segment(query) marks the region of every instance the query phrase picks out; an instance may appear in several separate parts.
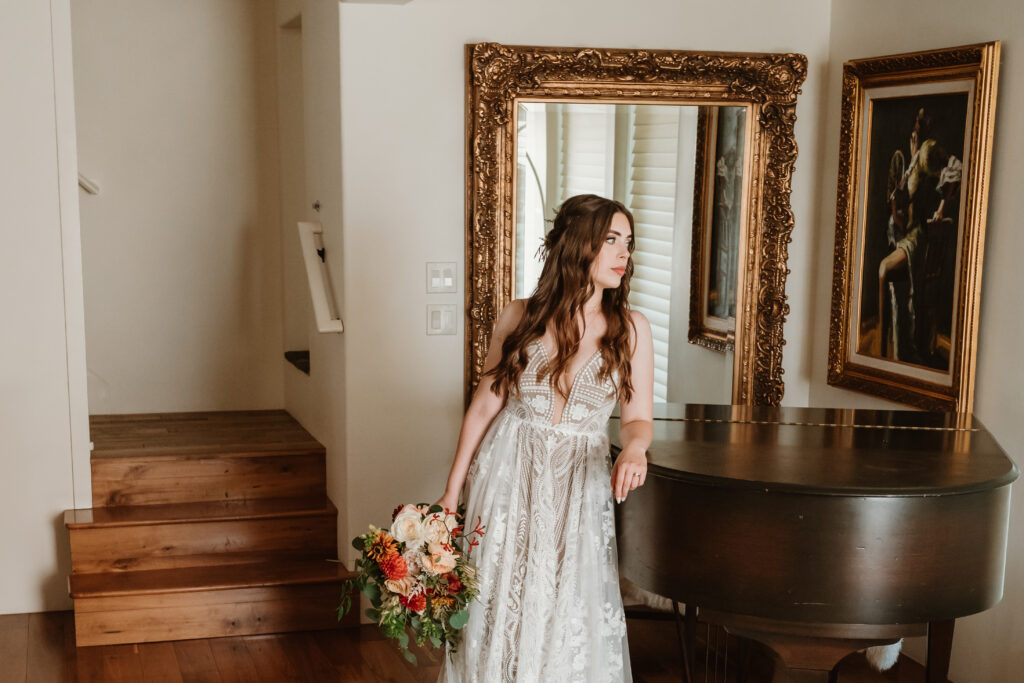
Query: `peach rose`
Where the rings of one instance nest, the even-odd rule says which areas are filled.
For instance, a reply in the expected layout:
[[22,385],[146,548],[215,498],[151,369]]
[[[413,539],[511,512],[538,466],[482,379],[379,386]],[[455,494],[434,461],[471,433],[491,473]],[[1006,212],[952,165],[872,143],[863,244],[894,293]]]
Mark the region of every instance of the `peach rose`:
[[428,553],[422,556],[421,563],[425,570],[434,574],[444,574],[452,571],[456,565],[456,558],[454,554],[443,547],[438,543],[431,543],[428,547]]
[[408,596],[415,588],[417,584],[416,580],[410,576],[406,576],[402,578],[394,580],[385,580],[385,587],[392,592],[404,596]]

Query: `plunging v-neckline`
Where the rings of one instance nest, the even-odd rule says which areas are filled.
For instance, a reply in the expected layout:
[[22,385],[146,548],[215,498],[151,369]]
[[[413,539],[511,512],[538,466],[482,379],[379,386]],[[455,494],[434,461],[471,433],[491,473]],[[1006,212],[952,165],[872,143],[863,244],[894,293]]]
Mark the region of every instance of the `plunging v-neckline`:
[[[601,350],[599,346],[584,363],[580,367],[574,375],[570,383],[570,389],[559,413],[557,422],[552,422],[551,426],[557,426],[563,423],[564,410],[569,404],[573,396],[576,386],[577,381],[582,373],[586,370],[596,357],[600,356]],[[547,384],[551,393],[552,409],[552,419],[555,417],[554,412],[554,407],[557,397],[557,391],[552,381],[552,377],[549,375]],[[551,361],[551,356],[542,340],[539,338],[535,340],[541,349],[549,366]]]

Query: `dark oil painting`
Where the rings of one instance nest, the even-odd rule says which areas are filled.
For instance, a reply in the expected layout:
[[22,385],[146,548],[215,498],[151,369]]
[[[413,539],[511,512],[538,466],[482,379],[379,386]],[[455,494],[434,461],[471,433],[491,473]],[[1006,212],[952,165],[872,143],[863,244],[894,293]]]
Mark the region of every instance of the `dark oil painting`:
[[960,210],[968,94],[958,93],[872,99],[867,112],[870,123],[864,203],[863,248],[860,277],[860,313],[856,353],[907,363],[939,371],[949,371],[954,314],[958,243],[961,239]]

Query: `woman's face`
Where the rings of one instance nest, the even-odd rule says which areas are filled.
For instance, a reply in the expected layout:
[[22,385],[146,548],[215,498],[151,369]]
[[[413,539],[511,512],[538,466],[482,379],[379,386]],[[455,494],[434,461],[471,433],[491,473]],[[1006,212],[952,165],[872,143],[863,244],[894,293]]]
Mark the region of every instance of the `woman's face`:
[[628,219],[624,213],[615,213],[612,219],[600,251],[591,266],[591,277],[597,287],[606,289],[617,288],[621,283],[630,255],[629,247],[633,240],[633,236]]

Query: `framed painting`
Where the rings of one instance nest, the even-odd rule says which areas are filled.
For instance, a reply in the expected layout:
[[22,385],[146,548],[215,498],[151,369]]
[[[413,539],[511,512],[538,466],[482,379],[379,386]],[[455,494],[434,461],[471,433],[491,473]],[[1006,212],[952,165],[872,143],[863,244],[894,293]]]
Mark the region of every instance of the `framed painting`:
[[948,49],[851,61],[844,64],[841,131],[828,374],[828,383],[927,409],[966,412],[972,411],[978,311],[1000,43],[994,42]]
[[720,351],[733,350],[735,336],[737,291],[739,281],[738,258],[744,202],[743,193],[743,174],[746,134],[746,108],[727,107],[701,107],[698,113],[693,212],[691,264],[690,312],[688,338],[691,343]]

